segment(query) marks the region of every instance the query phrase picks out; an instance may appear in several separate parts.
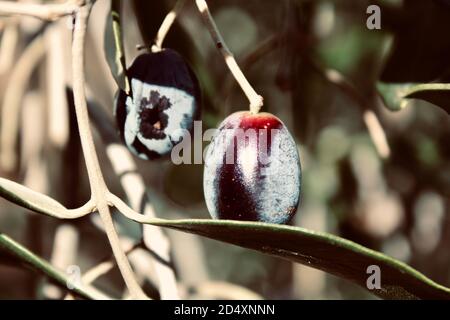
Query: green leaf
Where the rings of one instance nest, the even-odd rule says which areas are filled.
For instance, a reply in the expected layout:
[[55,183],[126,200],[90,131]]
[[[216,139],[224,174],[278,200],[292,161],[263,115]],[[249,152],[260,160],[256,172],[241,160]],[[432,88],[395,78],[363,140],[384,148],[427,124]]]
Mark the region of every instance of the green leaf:
[[[137,222],[175,229],[181,231],[196,234],[220,241],[259,251],[268,254],[310,266],[349,280],[367,289],[366,282],[369,276],[366,269],[373,264],[381,268],[381,289],[368,290],[382,298],[399,299],[450,299],[450,289],[434,282],[416,270],[401,262],[378,252],[367,248],[348,240],[326,233],[312,231],[297,227],[263,223],[226,220],[200,220],[196,219],[178,220],[149,219],[116,202],[117,207],[124,215]],[[0,179],[0,195],[18,204],[39,212],[44,211],[48,215],[49,206],[42,210],[40,206],[25,198],[36,196],[28,189],[22,190],[13,184],[14,191],[20,190],[18,194],[6,190],[4,179]],[[49,197],[45,202],[53,203]],[[38,195],[39,200],[43,201],[42,195]],[[11,186],[11,181],[6,186]],[[54,208],[58,210],[58,204]],[[58,217],[54,212],[53,216]]]
[[251,249],[316,268],[349,280],[367,289],[366,282],[370,275],[366,272],[369,265],[378,265],[381,270],[381,288],[368,291],[386,299],[450,299],[450,289],[440,285],[434,282],[413,268],[399,261],[350,241],[327,233],[310,231],[299,227],[252,222],[245,222],[225,220],[155,220],[146,222],[154,225],[161,226],[199,235]]
[[111,6],[110,13],[108,16],[105,28],[104,37],[104,46],[105,56],[113,76],[119,88],[128,93],[130,88],[129,84],[129,80],[126,75],[126,63],[125,54],[122,35],[120,11],[121,7],[121,0],[111,0]]
[[2,197],[25,208],[32,210],[36,212],[60,218],[65,216],[67,209],[58,202],[51,198],[47,196],[34,191],[18,183],[2,178],[0,178],[0,193]]
[[99,299],[104,300],[112,298],[105,295],[90,285],[85,285],[81,283],[73,282],[74,287],[72,289],[67,286],[70,280],[67,274],[60,270],[54,267],[48,262],[37,256],[27,249],[3,233],[0,233],[0,248],[2,248],[33,269],[47,276],[68,290],[88,299]]
[[423,84],[417,85],[410,89],[406,94],[405,98],[411,98],[420,99],[431,103],[440,107],[450,114],[450,84],[446,83],[434,83],[432,84]]
[[0,196],[22,207],[29,209],[38,213],[44,214],[62,219],[71,219],[80,217],[89,213],[94,208],[89,209],[90,205],[89,203],[84,207],[72,210],[66,208],[58,202],[50,197],[32,190],[18,183],[2,178],[0,178]]
[[428,83],[424,84],[406,83],[388,83],[378,82],[377,87],[378,91],[383,99],[387,108],[393,111],[397,111],[403,109],[407,104],[409,99],[418,99],[426,101],[435,105],[450,113],[450,83]]

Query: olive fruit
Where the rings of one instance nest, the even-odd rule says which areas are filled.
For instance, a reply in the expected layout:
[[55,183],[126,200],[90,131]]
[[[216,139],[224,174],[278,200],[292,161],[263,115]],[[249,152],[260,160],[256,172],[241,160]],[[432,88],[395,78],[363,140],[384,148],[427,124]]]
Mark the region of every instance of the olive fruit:
[[213,218],[266,222],[283,224],[288,222],[294,215],[299,203],[301,179],[301,172],[300,161],[296,143],[281,120],[269,113],[236,112],[225,119],[212,139],[206,152],[203,182],[205,198],[208,209]]
[[127,75],[130,80],[131,88],[129,96],[123,90],[119,90],[115,105],[115,115],[121,136],[130,151],[139,157],[148,160],[160,158],[169,155],[173,147],[181,141],[187,132],[192,132],[194,120],[198,119],[200,115],[200,105],[201,95],[198,81],[194,73],[182,57],[172,49],[163,49],[162,51],[151,53],[145,53],[138,56],[127,71]]

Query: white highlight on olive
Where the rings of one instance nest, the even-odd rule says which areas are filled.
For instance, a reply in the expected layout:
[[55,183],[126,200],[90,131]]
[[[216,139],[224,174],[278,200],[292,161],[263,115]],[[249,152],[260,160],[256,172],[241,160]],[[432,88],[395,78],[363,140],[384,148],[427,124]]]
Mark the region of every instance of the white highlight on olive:
[[249,147],[242,149],[239,152],[241,153],[238,158],[238,164],[240,167],[243,174],[246,178],[246,179],[250,179],[254,172],[254,168],[258,165],[258,159],[257,161],[258,156],[257,153],[255,153],[253,148]]
[[[162,155],[168,153],[172,149],[173,145],[181,140],[183,136],[183,130],[178,129],[189,129],[189,124],[193,121],[192,117],[195,107],[195,100],[193,96],[181,89],[145,83],[136,79],[132,79],[131,84],[132,87],[133,97],[128,96],[126,100],[126,110],[127,114],[124,129],[124,135],[126,144],[135,154],[144,159],[149,159],[146,155],[137,151],[133,146],[136,137],[147,149],[158,153]],[[141,100],[145,98],[149,99],[151,90],[159,93],[161,97],[166,96],[169,100],[171,107],[163,111],[168,117],[168,121],[167,126],[164,130],[166,137],[162,139],[148,139],[144,137],[140,131],[140,119],[139,115],[141,108]],[[148,108],[154,108],[150,104]]]
[[286,128],[283,126],[279,133],[272,140],[272,145],[270,158],[270,162],[264,166],[264,178],[259,185],[258,196],[258,204],[260,216],[260,220],[275,223],[282,223],[289,218],[290,213],[283,211],[287,208],[296,206],[300,195],[301,185],[301,168],[299,156],[296,144],[294,140]]
[[[220,177],[220,169],[224,164],[224,160],[226,156],[226,148],[223,143],[224,139],[219,128],[216,132],[206,150],[205,157],[205,161],[203,179],[203,185],[205,201],[209,212],[214,219],[219,219],[218,204],[218,194],[216,190],[218,182],[218,177]],[[224,132],[226,137],[226,133]]]

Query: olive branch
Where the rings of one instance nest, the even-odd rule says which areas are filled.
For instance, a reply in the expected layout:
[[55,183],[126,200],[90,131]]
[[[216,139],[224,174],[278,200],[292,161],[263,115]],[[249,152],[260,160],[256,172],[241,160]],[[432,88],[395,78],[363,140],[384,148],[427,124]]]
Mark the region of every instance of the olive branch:
[[[92,135],[86,101],[84,63],[84,45],[87,26],[91,10],[96,0],[72,1],[61,4],[26,4],[0,1],[0,15],[19,15],[30,16],[45,20],[53,21],[65,16],[73,16],[75,20],[73,33],[72,54],[73,90],[75,110],[81,143],[88,175],[91,192],[91,199],[82,207],[75,209],[67,209],[54,200],[41,194],[27,190],[24,187],[3,179],[2,189],[6,192],[14,191],[32,198],[29,208],[38,212],[49,214],[62,219],[76,219],[96,211],[98,211],[113,251],[118,266],[132,298],[137,299],[144,299],[148,298],[139,286],[127,257],[121,248],[120,241],[111,216],[110,206],[114,206],[127,217],[136,221],[143,222],[142,215],[136,212],[129,207],[119,198],[110,192],[106,184],[101,170]],[[195,1],[219,49],[223,54],[227,64],[249,99],[251,111],[257,112],[262,105],[262,99],[253,89],[243,74],[223,40],[210,14],[205,1]],[[120,20],[120,13],[121,1],[112,0],[112,9],[114,38],[118,55],[118,61],[121,65],[124,74],[126,67],[123,44],[121,37]],[[160,50],[165,37],[185,1],[179,1],[164,20],[157,34],[155,41],[155,47]],[[124,89],[127,93],[130,87],[129,82],[125,75]],[[44,208],[52,208],[48,213]]]

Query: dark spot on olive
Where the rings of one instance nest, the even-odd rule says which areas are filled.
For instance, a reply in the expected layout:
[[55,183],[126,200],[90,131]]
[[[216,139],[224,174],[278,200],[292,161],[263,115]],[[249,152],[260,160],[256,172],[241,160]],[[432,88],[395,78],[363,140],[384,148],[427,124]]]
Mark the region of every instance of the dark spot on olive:
[[143,136],[148,139],[164,139],[167,135],[163,132],[167,126],[168,122],[168,115],[163,111],[171,107],[171,104],[168,98],[164,96],[161,97],[159,93],[155,91],[151,91],[149,100],[145,96],[141,101],[141,108],[139,116],[140,118],[140,131]]
[[167,115],[154,108],[152,109],[144,108],[140,114],[140,131],[143,136],[148,139],[163,139],[167,136],[165,135],[164,130],[167,125],[168,119]]

